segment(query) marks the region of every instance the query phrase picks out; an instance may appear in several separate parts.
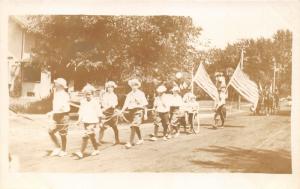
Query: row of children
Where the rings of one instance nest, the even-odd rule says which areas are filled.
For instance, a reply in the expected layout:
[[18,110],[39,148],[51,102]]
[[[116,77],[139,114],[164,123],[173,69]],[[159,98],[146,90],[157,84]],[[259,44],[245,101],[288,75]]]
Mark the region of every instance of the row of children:
[[[86,85],[83,89],[85,97],[80,101],[78,124],[83,125],[83,133],[80,151],[74,153],[80,158],[82,158],[89,140],[90,140],[93,146],[94,150],[90,155],[95,155],[99,154],[98,146],[101,144],[105,130],[110,127],[113,129],[115,137],[115,145],[120,144],[119,133],[117,126],[117,116],[126,114],[131,124],[129,141],[125,145],[126,148],[130,148],[134,145],[138,145],[144,143],[142,136],[140,127],[143,120],[147,120],[147,108],[148,102],[143,91],[140,90],[141,84],[138,79],[132,79],[127,82],[131,88],[131,92],[127,94],[122,110],[117,110],[118,100],[117,95],[113,92],[117,85],[112,81],[108,81],[105,85],[105,92],[101,97],[100,101],[93,97],[95,89],[92,85]],[[188,122],[193,130],[193,114],[198,108],[198,104],[195,96],[190,92],[186,93],[182,99],[179,87],[176,86],[172,88],[172,94],[166,94],[167,88],[162,85],[156,89],[157,95],[154,101],[154,106],[153,110],[155,115],[154,126],[154,134],[151,140],[156,142],[157,138],[159,125],[161,124],[163,128],[163,140],[167,140],[173,137],[177,137],[180,132],[179,130],[181,119],[186,115]],[[49,130],[50,137],[56,147],[51,154],[53,156],[63,156],[67,155],[66,149],[68,128],[69,118],[68,113],[70,110],[70,99],[68,93],[66,92],[67,84],[63,78],[59,78],[54,81],[54,87],[53,110],[47,115],[51,115],[55,123]],[[97,143],[96,136],[96,127],[100,123],[99,139]],[[60,135],[61,139],[61,144],[56,136],[57,131]],[[137,135],[138,139],[135,143],[135,135]]]

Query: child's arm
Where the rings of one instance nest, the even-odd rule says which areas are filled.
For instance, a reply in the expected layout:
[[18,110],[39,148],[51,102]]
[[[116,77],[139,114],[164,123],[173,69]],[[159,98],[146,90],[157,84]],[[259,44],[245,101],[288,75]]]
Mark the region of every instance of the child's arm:
[[81,100],[78,112],[78,118],[77,123],[81,123],[82,121],[82,104],[83,104]]
[[127,109],[128,105],[129,101],[128,103],[129,99],[128,101],[128,97],[127,95],[123,106],[121,110],[121,112],[123,112]]
[[144,113],[145,111],[144,116],[144,120],[147,120],[148,118],[148,109],[146,105],[144,108]]
[[148,102],[146,97],[144,93],[142,99],[142,101],[143,107],[144,105],[144,113],[145,111],[144,116],[144,120],[147,120],[148,118],[148,107],[147,109]]

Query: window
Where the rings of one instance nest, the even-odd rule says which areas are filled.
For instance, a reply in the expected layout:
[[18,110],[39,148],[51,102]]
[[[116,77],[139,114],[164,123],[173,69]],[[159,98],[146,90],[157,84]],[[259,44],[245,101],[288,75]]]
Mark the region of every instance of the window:
[[27,65],[22,68],[22,75],[23,81],[28,82],[40,82],[41,78],[41,70],[42,69],[38,68],[28,65]]

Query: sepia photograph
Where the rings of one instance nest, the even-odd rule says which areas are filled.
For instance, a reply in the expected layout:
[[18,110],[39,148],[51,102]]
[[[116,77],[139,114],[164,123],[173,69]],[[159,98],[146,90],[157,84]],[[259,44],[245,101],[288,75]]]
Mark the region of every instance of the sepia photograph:
[[118,16],[62,15],[10,15],[8,25],[9,29],[8,48],[10,111],[10,135],[9,148],[10,158],[15,157],[19,162],[19,171],[92,172],[130,171],[143,172],[238,172],[261,173],[291,173],[291,142],[290,133],[291,87],[292,32],[287,28],[272,29],[273,34],[267,37],[258,36],[250,38],[238,39],[221,47],[211,45],[212,39],[201,40],[200,35],[206,31],[192,17],[178,16]]
[[7,156],[9,173],[62,173],[66,174],[133,173],[254,173],[285,175],[294,174],[293,163],[292,136],[294,131],[292,127],[292,110],[295,106],[292,83],[295,66],[293,61],[295,32],[294,25],[285,19],[284,15],[289,15],[289,8],[275,9],[271,7],[245,6],[241,8],[230,6],[222,9],[209,7],[207,10],[182,14],[178,12],[129,14],[97,12],[90,13],[16,13],[10,12],[7,16],[7,51],[5,55],[7,79],[5,84],[8,98]]

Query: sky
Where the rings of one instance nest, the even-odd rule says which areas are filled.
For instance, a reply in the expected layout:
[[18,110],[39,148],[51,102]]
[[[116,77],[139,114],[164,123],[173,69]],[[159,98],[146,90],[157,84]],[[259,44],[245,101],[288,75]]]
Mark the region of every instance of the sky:
[[[193,14],[192,17],[194,24],[201,27],[203,30],[201,35],[199,41],[206,42],[211,41],[207,48],[224,48],[229,43],[233,43],[241,39],[247,38],[272,37],[275,32],[279,29],[288,29],[292,31],[292,26],[294,22],[293,14],[294,8],[287,6],[255,6],[233,7],[232,6],[225,8],[219,8],[205,9],[201,10],[198,14]],[[200,49],[204,49],[201,46]]]

